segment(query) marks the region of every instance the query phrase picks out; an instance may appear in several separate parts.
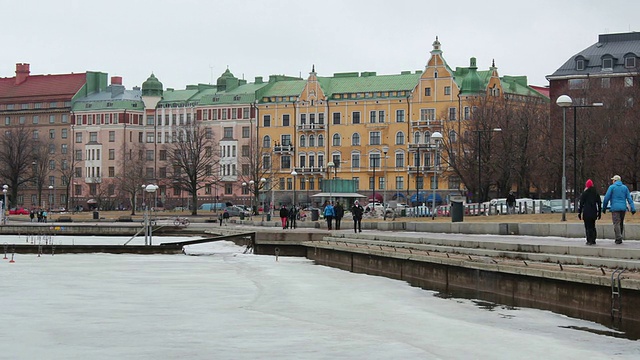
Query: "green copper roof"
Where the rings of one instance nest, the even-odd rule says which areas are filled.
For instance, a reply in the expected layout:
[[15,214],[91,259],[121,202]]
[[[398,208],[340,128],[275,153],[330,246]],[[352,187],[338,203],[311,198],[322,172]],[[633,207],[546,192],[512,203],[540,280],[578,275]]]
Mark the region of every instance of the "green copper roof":
[[338,73],[331,77],[319,77],[318,80],[327,96],[331,97],[335,94],[367,93],[386,92],[410,91],[416,86],[422,74],[421,72],[416,72],[412,73],[408,72],[402,74],[388,75],[378,75],[372,72],[364,72],[360,74],[356,73]]
[[472,57],[470,62],[470,66],[467,73],[462,80],[461,89],[460,93],[463,95],[466,94],[475,94],[480,92],[485,87],[483,82],[478,74],[477,69],[476,62],[476,58]]
[[142,84],[142,96],[163,96],[163,84],[157,79],[153,73],[152,73],[148,79]]

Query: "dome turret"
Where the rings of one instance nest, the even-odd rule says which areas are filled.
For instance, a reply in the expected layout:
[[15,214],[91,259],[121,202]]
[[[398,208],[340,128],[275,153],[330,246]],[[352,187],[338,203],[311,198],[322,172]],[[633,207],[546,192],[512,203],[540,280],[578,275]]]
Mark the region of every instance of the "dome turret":
[[481,80],[477,72],[476,60],[475,56],[470,59],[470,65],[469,70],[462,82],[461,90],[461,94],[476,94],[480,92],[481,88]]
[[157,79],[153,73],[152,73],[148,79],[142,84],[142,96],[163,96],[163,84]]

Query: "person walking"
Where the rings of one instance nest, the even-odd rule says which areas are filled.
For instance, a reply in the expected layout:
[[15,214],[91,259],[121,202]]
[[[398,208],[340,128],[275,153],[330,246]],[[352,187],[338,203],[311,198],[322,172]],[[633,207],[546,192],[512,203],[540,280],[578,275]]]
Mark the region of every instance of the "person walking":
[[508,209],[508,213],[510,214],[514,214],[515,212],[516,199],[512,191],[507,195],[506,202]]
[[341,225],[341,221],[344,216],[344,208],[341,203],[337,202],[337,203],[334,209],[335,213],[335,228],[336,230],[340,230]]
[[286,229],[288,224],[288,210],[287,210],[285,205],[282,205],[280,211],[279,210],[279,215],[281,219],[281,224],[283,229]]
[[612,222],[614,227],[615,239],[615,244],[622,244],[624,232],[624,219],[628,206],[633,216],[636,212],[635,206],[630,194],[628,187],[623,184],[619,175],[615,175],[611,179],[613,183],[609,187],[605,195],[602,205],[602,213],[605,213],[610,202],[610,210],[612,218]]
[[599,195],[593,184],[593,180],[588,179],[585,185],[585,189],[581,195],[579,200],[578,215],[579,219],[583,220],[586,234],[586,245],[596,245],[597,232],[595,224],[601,217],[601,200]]
[[361,223],[364,212],[364,208],[360,205],[358,200],[357,199],[351,209],[352,215],[353,215],[354,227],[354,231],[355,233],[360,232],[362,232],[361,227]]
[[330,201],[325,207],[323,213],[324,216],[327,222],[328,228],[328,230],[332,230],[332,223],[333,219],[335,216],[335,211],[334,207]]
[[228,226],[230,215],[230,214],[227,209],[225,209],[223,214],[223,218],[225,226]]

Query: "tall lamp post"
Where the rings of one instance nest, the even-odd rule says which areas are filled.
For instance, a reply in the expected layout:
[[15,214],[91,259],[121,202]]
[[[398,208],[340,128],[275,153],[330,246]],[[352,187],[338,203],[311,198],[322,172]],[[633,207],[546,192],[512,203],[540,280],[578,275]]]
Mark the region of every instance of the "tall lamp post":
[[[264,221],[265,209],[265,203],[263,198],[262,200],[262,221]],[[261,178],[260,181],[260,185],[259,189],[264,187],[267,180],[265,178]],[[260,190],[258,190],[258,198],[260,198]],[[294,185],[295,187],[295,184]]]
[[[246,182],[242,182],[243,194],[244,195],[247,195],[244,193],[248,192],[246,190],[247,184]],[[243,205],[246,207],[246,197],[245,199],[243,195]]]
[[311,206],[311,200],[309,196],[309,190],[312,179],[313,178],[309,177],[304,180],[307,182],[306,187],[307,207],[310,208]]
[[482,200],[482,195],[481,172],[481,134],[483,133],[500,132],[503,130],[500,128],[492,128],[494,129],[480,130],[482,129],[472,130],[478,134],[478,140],[477,138],[478,148],[478,197],[477,202],[479,205]]
[[572,105],[573,109],[573,123],[574,127],[573,132],[574,139],[573,145],[574,149],[573,154],[573,164],[574,180],[573,178],[574,192],[573,196],[574,200],[574,208],[573,211],[576,212],[578,207],[575,204],[578,204],[579,198],[579,189],[577,179],[577,112],[577,108],[594,107],[602,107],[605,105],[601,102],[594,103],[585,105]]
[[53,191],[53,186],[51,185],[48,186],[49,192],[49,200],[50,198],[49,205],[49,211],[50,213],[53,209],[53,203],[54,201],[52,193]]
[[253,211],[254,213],[253,200],[253,191],[255,190],[253,186],[254,186],[255,182],[254,180],[250,180],[249,182],[250,190],[249,188],[250,194],[250,218],[252,221]]
[[[149,207],[148,202],[146,202],[144,219],[145,225],[145,245],[152,245],[152,223],[150,218]],[[153,184],[148,185],[144,186],[144,192],[149,193],[155,193],[158,188],[159,187]]]
[[563,130],[562,137],[562,189],[562,216],[561,221],[566,221],[566,111],[567,107],[572,106],[572,99],[567,95],[562,95],[557,98],[556,103],[558,106],[562,107],[563,111],[563,122],[562,126]]
[[383,146],[382,150],[384,155],[384,178],[383,199],[383,210],[386,214],[386,210],[384,210],[384,206],[386,206],[386,199],[387,179],[387,154],[389,150],[389,146]]
[[3,213],[2,218],[3,224],[6,224],[7,222],[7,213],[8,208],[7,201],[7,196],[8,188],[9,186],[5,184],[5,185],[2,186],[2,190],[4,198],[3,209]]
[[433,163],[434,171],[434,175],[432,199],[432,210],[431,208],[432,216],[432,220],[435,220],[436,199],[437,181],[437,170],[436,166],[437,166],[438,153],[440,142],[443,138],[443,135],[439,132],[435,131],[431,136],[432,141],[434,141],[435,148],[434,159],[434,165]]
[[295,208],[296,204],[296,177],[298,174],[295,170],[292,170],[291,174],[293,178],[293,205]]
[[332,187],[332,183],[330,179],[331,169],[334,168],[335,168],[335,164],[331,161],[332,162],[327,163],[327,167],[329,170],[329,188],[330,196],[329,200],[331,203],[332,199],[332,192],[333,188]]

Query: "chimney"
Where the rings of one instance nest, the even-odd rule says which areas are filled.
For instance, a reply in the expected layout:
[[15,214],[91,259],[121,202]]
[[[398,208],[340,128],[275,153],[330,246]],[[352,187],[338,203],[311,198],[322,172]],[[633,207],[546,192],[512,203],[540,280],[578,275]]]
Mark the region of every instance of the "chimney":
[[26,63],[20,63],[16,64],[16,70],[15,85],[19,85],[26,81],[28,79],[30,72],[30,65]]
[[120,76],[112,76],[111,79],[111,85],[122,85],[122,77]]

